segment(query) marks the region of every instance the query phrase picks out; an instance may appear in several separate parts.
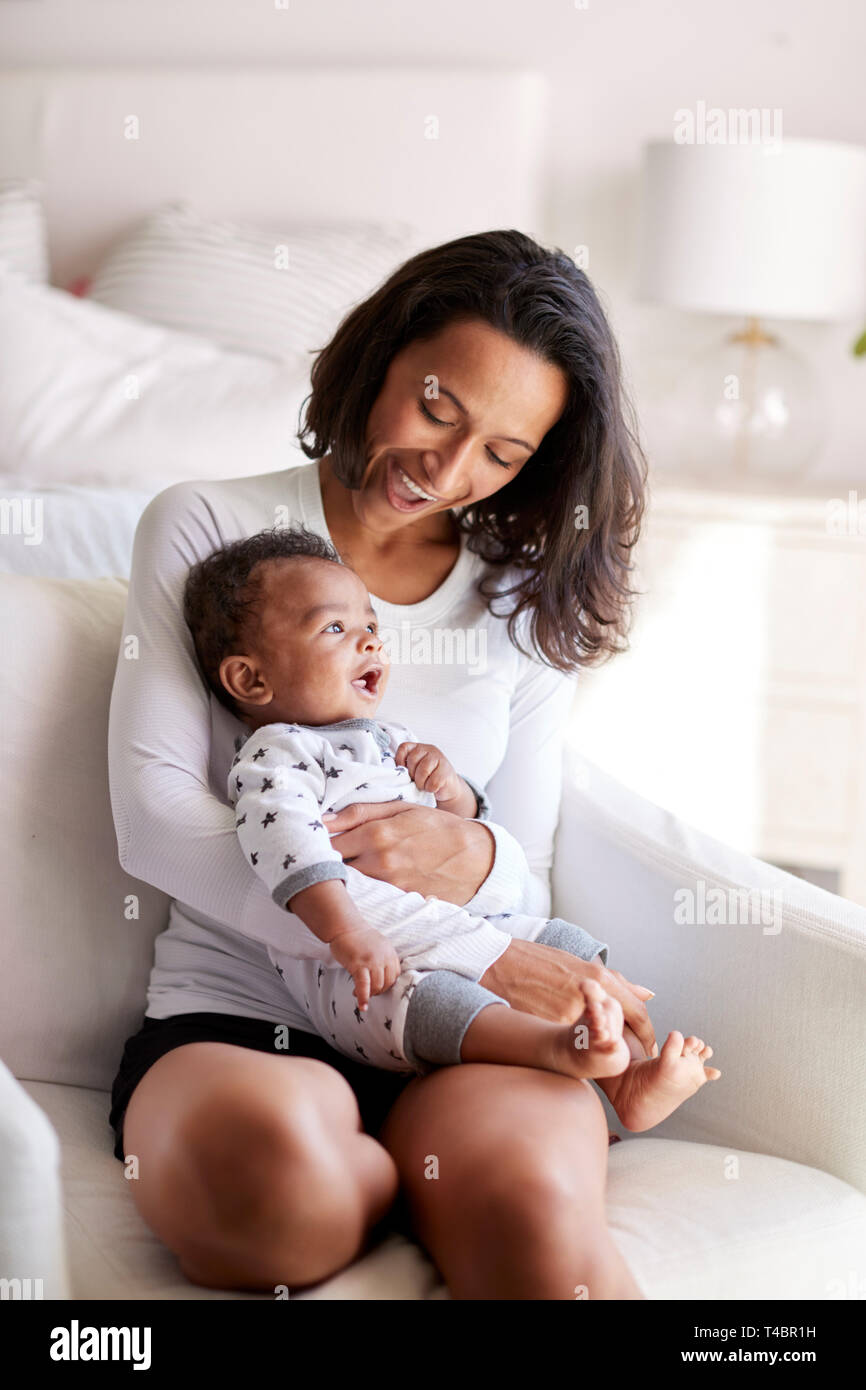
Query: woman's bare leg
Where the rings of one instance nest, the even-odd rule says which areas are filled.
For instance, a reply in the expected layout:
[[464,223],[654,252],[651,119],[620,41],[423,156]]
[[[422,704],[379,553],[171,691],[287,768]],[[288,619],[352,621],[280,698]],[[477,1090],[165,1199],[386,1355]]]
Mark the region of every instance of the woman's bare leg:
[[381,1146],[362,1131],[357,1103],[348,1082],[333,1068],[313,1058],[275,1056],[226,1043],[188,1043],[162,1056],[137,1084],[127,1108],[123,1134],[125,1155],[136,1155],[138,1176],[130,1181],[133,1199],[147,1224],[177,1256],[182,1270],[193,1283],[222,1288],[273,1289],[278,1285],[296,1287],[319,1282],[353,1261],[397,1195],[398,1179],[395,1163]]
[[379,1137],[397,1164],[417,1235],[429,1252],[454,1299],[639,1299],[643,1297],[610,1235],[604,1215],[608,1133],[603,1104],[589,1082],[520,1067],[472,1063],[442,1069],[412,1082],[393,1105]]

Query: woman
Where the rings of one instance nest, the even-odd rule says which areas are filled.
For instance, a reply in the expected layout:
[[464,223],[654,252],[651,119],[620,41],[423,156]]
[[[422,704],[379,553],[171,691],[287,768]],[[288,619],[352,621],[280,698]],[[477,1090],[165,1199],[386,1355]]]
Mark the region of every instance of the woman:
[[[559,807],[561,740],[578,667],[620,649],[626,626],[629,556],[642,515],[645,461],[625,420],[617,349],[591,285],[569,258],[511,230],[462,237],[413,257],[347,317],[316,361],[301,443],[310,465],[226,482],[176,484],[150,502],[136,532],[126,619],[110,711],[108,770],[121,861],[128,872],[173,896],[168,930],[158,938],[143,1030],[128,1041],[111,1099],[118,1158],[135,1156],[133,1199],[193,1282],[212,1287],[265,1289],[318,1283],[358,1257],[399,1196],[407,1229],[424,1244],[456,1299],[572,1299],[581,1285],[596,1299],[642,1297],[606,1229],[604,1199],[608,1137],[602,1102],[589,1083],[530,1069],[466,1063],[414,1079],[357,1065],[311,1034],[267,959],[268,941],[310,957],[319,945],[292,915],[279,910],[242,855],[224,781],[241,724],[204,687],[180,608],[188,566],[225,542],[276,524],[302,520],[328,538],[369,588],[383,630],[394,629],[391,680],[380,713],[412,725],[490,796],[491,820],[463,820],[436,809],[387,803],[349,807],[329,827],[346,863],[407,890],[445,898],[487,918],[511,910],[549,914],[549,872]],[[655,1042],[641,989],[613,970],[534,943],[513,941],[491,920],[474,945],[476,978],[519,1009],[562,1021],[578,1016],[583,979],[597,978],[618,1000],[649,1055]]]

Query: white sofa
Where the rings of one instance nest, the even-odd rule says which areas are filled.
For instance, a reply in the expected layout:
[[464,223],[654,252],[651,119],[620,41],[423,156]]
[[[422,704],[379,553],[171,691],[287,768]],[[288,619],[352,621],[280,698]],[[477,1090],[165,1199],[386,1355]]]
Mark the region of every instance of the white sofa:
[[[612,943],[611,964],[657,991],[650,1009],[661,1040],[671,1026],[711,1039],[722,1075],[649,1136],[628,1136],[610,1149],[609,1218],[616,1239],[648,1299],[834,1299],[866,1296],[866,911],[699,834],[584,763],[568,767],[554,873],[554,910]],[[128,877],[118,863],[106,776],[107,711],[127,586],[122,579],[72,580],[0,575],[4,649],[0,680],[5,746],[4,920],[0,937],[0,1278],[41,1281],[45,1298],[154,1299],[270,1297],[203,1290],[183,1278],[172,1255],[150,1234],[135,1210],[108,1126],[109,1090],[124,1040],[140,1023],[154,939],[167,922],[165,895]],[[348,1299],[443,1298],[448,1294],[421,1249],[394,1233],[355,1266],[298,1297]],[[781,892],[780,931],[757,924],[686,926],[675,921],[674,892],[704,886]]]

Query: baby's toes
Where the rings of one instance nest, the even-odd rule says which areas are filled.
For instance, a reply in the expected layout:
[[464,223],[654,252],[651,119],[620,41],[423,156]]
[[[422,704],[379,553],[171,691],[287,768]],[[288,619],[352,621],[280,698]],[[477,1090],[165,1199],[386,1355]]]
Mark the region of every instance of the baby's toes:
[[721,1072],[719,1069],[711,1067],[705,1067],[704,1069],[706,1078],[712,1080],[720,1079]]
[[596,1024],[604,1017],[604,1009],[609,997],[598,982],[590,980],[584,983],[585,1014]]
[[699,1054],[702,1060],[706,1060],[713,1055],[713,1050],[711,1046],[705,1045]]
[[583,997],[584,1003],[583,1014],[593,1016],[597,1014],[600,1005],[604,1000],[604,992],[598,984],[594,981],[585,981],[583,988]]
[[684,1039],[683,1050],[683,1054],[690,1053],[695,1054],[699,1054],[704,1046],[703,1040],[693,1035],[690,1035]]
[[592,1007],[591,1018],[597,1041],[602,1042],[609,1042],[614,1035],[613,1028],[613,1018],[606,1001],[602,1001]]
[[588,1024],[591,1032],[596,1041],[605,1041],[607,1031],[603,1012],[596,1007],[587,1011],[585,1016],[585,1020]]
[[605,1025],[611,1036],[622,1034],[624,1023],[624,1015],[619,1001],[611,996],[606,996],[601,1007],[605,1020]]

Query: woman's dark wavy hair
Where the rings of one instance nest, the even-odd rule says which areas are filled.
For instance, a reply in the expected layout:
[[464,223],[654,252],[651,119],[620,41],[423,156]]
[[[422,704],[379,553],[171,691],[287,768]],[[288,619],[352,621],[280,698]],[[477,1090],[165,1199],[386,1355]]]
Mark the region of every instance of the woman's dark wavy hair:
[[274,527],[226,544],[192,566],[187,574],[182,601],[183,615],[192,636],[196,656],[205,682],[224,706],[237,717],[244,717],[234,698],[222,683],[219,673],[220,664],[226,656],[242,652],[255,639],[258,629],[265,574],[263,566],[268,562],[290,559],[317,559],[342,564],[340,555],[328,541],[298,522],[290,527]]
[[[560,249],[547,250],[519,230],[497,230],[461,237],[419,253],[407,260],[370,296],[346,315],[329,343],[318,353],[311,372],[312,390],[298,437],[303,452],[313,460],[329,453],[335,476],[350,489],[362,486],[366,463],[365,426],[393,356],[414,340],[428,339],[454,321],[480,319],[565,372],[569,397],[561,416],[517,476],[492,496],[452,513],[470,548],[495,567],[516,566],[526,574],[500,594],[517,596],[508,618],[509,639],[522,651],[514,629],[520,614],[528,610],[530,638],[543,661],[563,671],[597,663],[626,648],[629,619],[631,556],[644,511],[647,464],[638,439],[632,408],[623,388],[619,350],[588,276]],[[491,610],[497,577],[496,569],[478,585]],[[587,525],[578,528],[579,507],[586,507]]]

